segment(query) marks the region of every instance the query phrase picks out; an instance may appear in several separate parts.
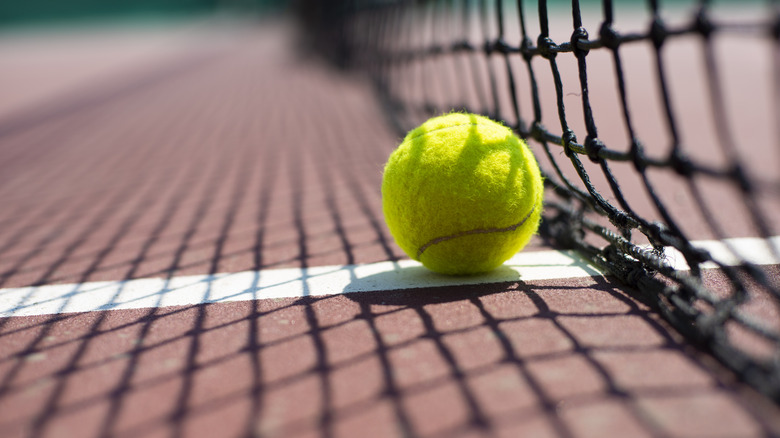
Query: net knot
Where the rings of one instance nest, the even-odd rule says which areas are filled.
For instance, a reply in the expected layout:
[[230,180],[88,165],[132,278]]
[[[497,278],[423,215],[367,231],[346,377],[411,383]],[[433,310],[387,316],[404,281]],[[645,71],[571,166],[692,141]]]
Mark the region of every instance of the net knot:
[[701,9],[696,16],[696,20],[694,26],[695,30],[702,35],[705,39],[709,38],[715,29],[715,27],[711,20],[707,16],[704,9]]
[[468,51],[473,50],[473,46],[471,44],[468,40],[462,40],[460,41],[456,41],[452,46],[452,51]]
[[564,148],[565,155],[570,158],[576,153],[571,146],[577,142],[576,136],[574,132],[570,129],[566,129],[563,133],[562,137],[562,141]]
[[529,37],[525,36],[521,42],[520,51],[525,61],[530,62],[533,56],[533,45],[532,41]]
[[558,47],[551,38],[546,36],[540,35],[537,41],[537,44],[540,55],[546,59],[551,60],[555,58],[557,54]]
[[623,212],[617,212],[609,217],[610,222],[614,225],[625,234],[626,231],[636,227],[636,221],[632,218]]
[[573,51],[576,56],[583,55],[587,55],[590,50],[587,48],[580,48],[578,44],[579,41],[587,42],[589,39],[589,35],[587,31],[584,27],[578,27],[573,32],[570,40]]
[[494,42],[493,49],[494,50],[502,54],[507,54],[511,52],[511,48],[509,44],[504,40],[499,38]]
[[749,193],[753,191],[753,187],[751,183],[749,178],[747,177],[743,168],[739,163],[736,163],[733,168],[731,172],[733,177],[735,181],[739,186],[740,190],[744,193]]
[[600,139],[593,137],[589,136],[586,137],[584,145],[587,153],[588,158],[595,163],[599,162],[601,159],[599,155],[600,151],[605,148],[604,144]]
[[609,244],[603,249],[603,253],[607,261],[611,264],[610,269],[613,273],[624,282],[632,286],[636,286],[640,279],[647,276],[647,271],[644,270],[639,262],[626,254],[613,244]]
[[488,55],[491,55],[494,49],[494,43],[488,40],[484,42],[483,47],[484,52]]
[[647,166],[647,162],[642,145],[637,139],[633,139],[631,147],[631,152],[632,160],[636,170],[641,173],[643,173]]
[[660,17],[657,17],[653,20],[650,31],[650,36],[653,43],[656,49],[660,48],[663,44],[668,35],[668,32],[663,22]]
[[546,130],[540,121],[534,121],[531,126],[530,137],[542,143],[546,142],[545,135]]
[[675,150],[670,159],[670,164],[677,173],[682,176],[689,177],[692,175],[694,168],[693,164],[688,157],[678,150]]
[[612,27],[612,23],[608,22],[604,22],[600,29],[600,39],[602,44],[606,47],[614,51],[619,47],[620,43],[620,37],[616,30]]

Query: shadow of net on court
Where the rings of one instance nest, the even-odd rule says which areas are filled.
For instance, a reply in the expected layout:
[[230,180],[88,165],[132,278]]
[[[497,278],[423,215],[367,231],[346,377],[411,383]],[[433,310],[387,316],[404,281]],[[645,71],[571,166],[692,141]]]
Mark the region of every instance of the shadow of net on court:
[[[524,434],[571,436],[598,431],[633,436],[683,435],[689,432],[759,436],[773,431],[739,393],[729,389],[702,356],[690,355],[685,341],[666,329],[654,313],[603,280],[587,280],[590,293],[574,302],[570,297],[583,286],[564,282],[533,285],[522,283],[334,296],[262,300],[149,309],[122,310],[7,319],[0,340],[5,356],[0,392],[4,403],[36,405],[26,415],[0,416],[0,430],[13,435],[25,431],[35,437],[68,432],[88,436],[143,436],[160,433],[176,436],[356,436],[370,432],[374,436],[459,436],[474,433],[501,436]],[[637,375],[636,360],[653,367],[652,375]]]

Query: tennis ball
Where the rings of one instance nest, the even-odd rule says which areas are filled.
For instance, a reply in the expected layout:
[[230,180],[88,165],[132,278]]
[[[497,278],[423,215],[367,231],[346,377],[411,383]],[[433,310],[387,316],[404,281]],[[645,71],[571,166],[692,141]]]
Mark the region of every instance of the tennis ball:
[[524,247],[538,228],[542,209],[543,183],[538,165],[531,151],[508,127],[476,114],[451,113],[432,118],[408,133],[400,145],[390,156],[383,172],[382,191],[383,210],[388,227],[396,242],[409,256],[435,272],[454,275],[467,275],[487,272],[499,266]]

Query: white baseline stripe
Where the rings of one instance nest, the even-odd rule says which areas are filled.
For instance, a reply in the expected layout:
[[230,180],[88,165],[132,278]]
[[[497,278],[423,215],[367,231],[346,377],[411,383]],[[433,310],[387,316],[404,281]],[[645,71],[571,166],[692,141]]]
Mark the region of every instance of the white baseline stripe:
[[[153,278],[122,281],[107,281],[0,289],[0,317],[40,315],[122,309],[132,309],[279,298],[330,295],[335,294],[491,283],[545,280],[599,276],[603,274],[573,251],[520,252],[501,267],[485,275],[469,277],[455,277],[436,274],[409,260],[356,265],[314,267],[305,269],[280,269],[206,275],[181,276],[168,279]],[[762,239],[731,239],[728,243],[753,262],[759,264],[775,264],[780,262],[773,257],[768,244],[780,245],[780,237],[774,237],[770,243]],[[728,264],[737,263],[724,243],[707,241],[697,243]],[[682,255],[670,253],[670,260],[677,268],[686,269]]]
[[[780,264],[780,260],[773,255],[780,253],[780,236],[775,236],[768,239],[758,238],[734,238],[721,241],[699,241],[691,242],[697,247],[707,250],[713,259],[726,266],[734,266],[740,264],[742,260],[758,265]],[[688,270],[689,268],[682,254],[674,248],[665,248],[665,255],[675,269]],[[703,268],[717,268],[716,264],[712,262],[704,263]]]
[[181,276],[168,279],[154,278],[123,281],[108,281],[0,289],[0,317],[40,315],[104,310],[144,308],[280,298],[327,295],[358,292],[382,291],[447,286],[563,278],[588,277],[602,275],[574,252],[568,251],[519,252],[503,266],[485,275],[466,277],[445,276],[431,272],[415,261],[383,262],[371,264],[264,270],[210,275]]

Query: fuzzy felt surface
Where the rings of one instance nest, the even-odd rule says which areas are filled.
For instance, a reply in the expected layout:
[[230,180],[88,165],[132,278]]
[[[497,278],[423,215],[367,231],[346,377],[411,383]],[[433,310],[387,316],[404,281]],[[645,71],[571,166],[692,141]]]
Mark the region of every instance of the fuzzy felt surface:
[[412,258],[434,271],[446,274],[463,275],[482,273],[496,268],[525,246],[538,227],[542,210],[543,183],[537,162],[528,147],[508,127],[478,115],[453,113],[430,119],[409,133],[389,158],[383,174],[382,191],[383,210],[387,224],[398,245]]

